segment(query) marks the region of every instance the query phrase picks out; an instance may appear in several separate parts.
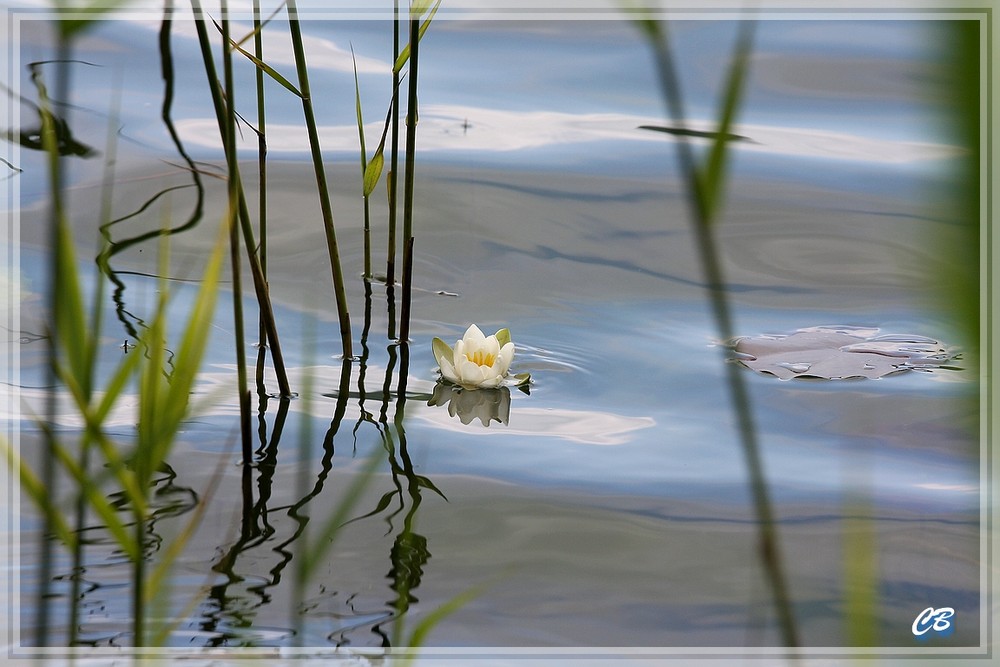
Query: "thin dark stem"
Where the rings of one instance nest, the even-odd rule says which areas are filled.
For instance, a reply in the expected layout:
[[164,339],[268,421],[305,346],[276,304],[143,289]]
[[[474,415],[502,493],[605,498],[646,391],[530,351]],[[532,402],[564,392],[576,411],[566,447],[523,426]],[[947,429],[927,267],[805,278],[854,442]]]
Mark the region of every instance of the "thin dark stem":
[[400,340],[404,342],[408,340],[409,330],[410,300],[412,288],[412,257],[413,239],[412,222],[414,181],[415,147],[417,116],[417,85],[420,17],[410,17],[410,40],[408,94],[406,125],[407,123],[404,189],[403,225],[404,252],[403,297],[400,319]]
[[[260,238],[258,252],[261,271],[265,280],[267,279],[267,170],[266,165],[267,151],[264,81],[264,72],[259,68],[255,68],[257,101],[258,170],[259,185],[258,190],[258,221]],[[264,363],[266,352],[267,337],[265,317],[259,314],[258,339],[259,352],[256,367],[256,382],[259,393],[264,394]],[[258,59],[263,60],[261,11],[260,0],[254,0],[253,5],[254,45],[255,55]]]
[[330,197],[326,182],[325,169],[312,102],[308,75],[300,26],[295,1],[287,0],[287,7],[289,18],[289,27],[295,59],[299,85],[316,180],[333,279],[339,318],[340,330],[344,357],[349,359],[352,355],[351,327],[347,301],[345,284],[340,259]]
[[371,260],[371,237],[370,214],[370,196],[365,194],[363,205],[364,206],[363,217],[364,269],[364,278],[366,283],[370,281],[372,277]]
[[414,239],[412,237],[408,239],[404,248],[403,285],[404,285],[400,310],[400,341],[404,343],[408,342],[409,336],[409,326],[411,307],[411,291],[409,288],[412,280],[413,244]]
[[[244,244],[247,249],[247,259],[251,272],[258,305],[267,330],[267,337],[281,396],[291,396],[291,390],[288,383],[274,315],[265,278],[255,250],[256,244],[241,180],[237,178],[235,185],[238,192],[238,218],[242,232]],[[191,0],[201,52],[221,136],[226,137],[225,129],[227,113],[222,91],[215,73],[215,67],[205,22],[205,17],[200,0]],[[233,164],[238,176],[238,162]]]
[[[399,133],[399,91],[400,76],[398,71],[394,67],[393,72],[391,131],[391,145],[390,168],[387,178],[388,202],[389,209],[388,216],[388,231],[386,279],[387,285],[391,287],[395,280],[397,205],[397,188]],[[400,47],[400,38],[399,0],[394,0],[393,43],[393,53],[392,62],[395,63],[399,55]],[[390,320],[390,330],[394,329],[395,325],[394,320]],[[390,338],[395,334],[389,333]]]
[[240,178],[237,165],[235,110],[232,104],[235,92],[230,44],[230,35],[227,2],[223,0],[221,5],[222,17],[223,63],[226,98],[229,102],[225,122],[225,141],[228,172],[228,221],[230,247],[231,277],[233,297],[234,328],[240,413],[240,427],[243,462],[248,465],[252,459],[252,427],[248,383],[242,299],[241,260],[239,230],[237,223],[239,194],[238,183]]
[[142,647],[145,643],[145,589],[146,585],[145,558],[145,536],[146,517],[136,510],[135,515],[135,537],[137,552],[136,561],[133,568],[132,594],[133,616],[133,646]]

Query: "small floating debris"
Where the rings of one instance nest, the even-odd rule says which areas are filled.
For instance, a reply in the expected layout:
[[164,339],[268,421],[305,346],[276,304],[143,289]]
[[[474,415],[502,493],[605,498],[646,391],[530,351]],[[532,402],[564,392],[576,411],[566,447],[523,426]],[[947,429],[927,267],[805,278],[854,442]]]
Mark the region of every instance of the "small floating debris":
[[919,335],[881,334],[877,327],[818,326],[798,330],[787,335],[765,335],[738,338],[733,341],[736,361],[757,372],[772,375],[784,380],[796,378],[829,379],[877,378],[910,370],[927,371],[950,368],[946,364],[956,358],[956,354],[939,341]]

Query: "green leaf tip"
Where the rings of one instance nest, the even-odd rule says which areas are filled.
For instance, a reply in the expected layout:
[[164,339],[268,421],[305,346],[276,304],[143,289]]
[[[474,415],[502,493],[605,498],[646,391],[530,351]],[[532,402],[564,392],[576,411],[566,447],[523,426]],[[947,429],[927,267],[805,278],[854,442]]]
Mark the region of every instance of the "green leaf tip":
[[508,328],[502,328],[496,332],[495,336],[501,347],[503,347],[506,343],[511,342],[511,336],[510,332]]

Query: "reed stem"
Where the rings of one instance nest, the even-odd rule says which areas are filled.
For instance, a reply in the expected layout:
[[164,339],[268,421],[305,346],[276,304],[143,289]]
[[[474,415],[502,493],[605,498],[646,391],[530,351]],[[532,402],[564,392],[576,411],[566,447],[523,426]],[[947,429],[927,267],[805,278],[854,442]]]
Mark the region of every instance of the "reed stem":
[[[264,86],[264,72],[259,68],[255,68],[255,80],[257,104],[258,170],[258,219],[259,241],[258,252],[261,272],[266,284],[267,276],[267,168],[266,110]],[[267,332],[263,314],[259,314],[258,337],[259,350],[256,367],[256,382],[259,394],[264,394],[264,360],[267,342]],[[254,51],[257,58],[263,61],[261,9],[259,0],[253,0]]]
[[225,128],[225,139],[228,180],[227,226],[229,233],[231,276],[233,297],[234,331],[239,399],[241,444],[244,464],[249,464],[252,459],[252,438],[244,324],[243,316],[241,268],[239,229],[237,224],[240,176],[237,163],[235,109],[233,102],[235,95],[231,51],[229,47],[230,35],[227,0],[221,0],[221,19],[223,46],[223,66],[226,98],[230,103],[226,105]]
[[[56,131],[51,102],[41,78],[41,74],[36,70],[32,75],[39,94],[39,108],[43,149],[46,153],[51,195],[49,227],[50,246],[54,254],[50,265],[48,299],[48,363],[46,369],[46,385],[52,388],[46,395],[46,416],[49,427],[45,429],[45,453],[43,458],[41,480],[44,488],[53,490],[55,479],[55,454],[56,444],[54,432],[56,409],[56,368],[59,358],[56,320],[58,316],[60,287],[70,278],[63,275],[60,253],[63,246],[62,239],[67,232],[64,214],[62,161],[58,149]],[[49,642],[50,613],[49,594],[53,568],[53,543],[48,537],[53,533],[53,519],[48,511],[44,513],[40,550],[39,577],[40,584],[36,623],[36,638],[39,646],[47,646]],[[55,69],[55,100],[67,100],[69,92],[69,78],[67,65],[72,55],[68,37],[58,41]]]
[[[241,181],[238,174],[238,162],[233,160],[237,175],[236,185],[238,197],[238,217],[252,277],[257,300],[266,329],[280,394],[284,396],[292,396],[285,368],[274,315],[265,278],[255,250],[257,246],[250,223],[249,211]],[[191,0],[203,63],[205,67],[221,136],[226,137],[226,105],[215,71],[214,59],[205,23],[206,19],[200,0]]]
[[332,273],[338,311],[343,354],[346,359],[352,357],[351,323],[348,308],[344,278],[341,265],[332,209],[313,107],[303,43],[295,0],[287,0],[286,4],[289,18],[289,28],[292,42],[300,92],[313,163]]
[[[724,363],[731,402],[735,413],[757,519],[760,555],[769,581],[784,645],[790,647],[798,646],[797,630],[777,538],[777,530],[760,454],[757,433],[750,399],[742,373],[737,364]],[[723,179],[725,144],[718,144],[710,159],[709,170],[700,171],[691,146],[684,134],[679,134],[676,143],[680,171],[685,179],[698,254],[702,268],[719,339],[728,342],[734,335],[730,305],[725,290],[726,284],[713,231]],[[651,21],[645,25],[654,49],[660,82],[674,127],[682,129],[685,120],[683,100],[668,44],[666,31]],[[724,107],[723,126],[731,118],[742,84],[743,70],[752,38],[752,22],[746,22],[742,26]],[[720,125],[716,142],[725,142],[726,128]],[[728,354],[727,348],[722,346],[723,355]]]
[[[399,70],[394,67],[392,76],[391,129],[391,145],[390,168],[387,178],[388,222],[386,280],[387,288],[392,289],[395,279],[397,216],[397,186],[399,135],[399,89],[400,77]],[[393,52],[392,63],[397,61],[400,51],[400,33],[399,0],[394,0],[393,41]],[[390,330],[389,337],[394,337],[395,320],[391,319],[389,326]]]
[[406,122],[407,127],[405,163],[403,220],[404,266],[402,304],[400,318],[400,341],[407,342],[409,335],[409,322],[412,285],[412,260],[413,238],[412,223],[417,116],[417,84],[420,29],[420,17],[412,14],[409,23],[410,28],[408,90],[408,96]]

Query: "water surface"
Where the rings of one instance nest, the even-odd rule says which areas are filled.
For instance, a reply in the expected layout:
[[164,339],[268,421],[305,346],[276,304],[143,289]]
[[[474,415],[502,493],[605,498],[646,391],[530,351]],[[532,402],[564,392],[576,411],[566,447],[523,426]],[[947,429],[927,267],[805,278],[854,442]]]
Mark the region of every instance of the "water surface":
[[[377,22],[308,23],[329,178],[356,336],[371,322],[345,396],[333,292],[298,108],[275,88],[269,172],[269,282],[295,390],[278,438],[279,401],[266,401],[250,510],[245,506],[236,452],[235,357],[230,297],[222,298],[199,392],[200,411],[181,434],[159,497],[165,505],[149,532],[169,542],[218,467],[222,478],[194,540],[175,570],[170,605],[195,604],[170,636],[173,646],[382,646],[395,641],[395,611],[408,607],[407,627],[461,593],[477,588],[478,595],[435,627],[427,641],[434,646],[559,647],[760,647],[782,643],[759,550],[759,526],[725,381],[724,352],[713,325],[670,138],[637,127],[665,122],[650,55],[634,28],[623,22],[440,22],[422,46],[412,338],[405,353],[386,332],[399,293],[361,280],[363,244],[350,43],[361,59],[363,101],[373,143],[387,102],[387,25]],[[851,325],[936,338],[960,353],[960,329],[927,298],[946,258],[937,250],[958,224],[947,207],[929,205],[927,193],[947,192],[949,160],[959,153],[934,128],[941,104],[926,94],[941,70],[943,26],[913,21],[761,22],[739,132],[753,141],[737,146],[718,243],[740,334],[785,333],[815,325]],[[979,645],[980,464],[975,370],[958,361],[955,368],[861,381],[783,381],[746,371],[800,641],[808,647],[848,647],[844,556],[861,526],[875,535],[875,621],[881,646],[913,648],[912,621],[926,607],[954,606],[960,621],[941,647]],[[124,216],[170,185],[184,186],[161,201],[179,221],[195,204],[191,182],[157,114],[161,93],[153,23],[112,22],[87,37],[77,56],[105,68],[74,67],[74,128],[99,147],[108,111],[92,95],[111,86],[116,62],[127,56],[114,209]],[[430,342],[435,335],[453,343],[471,322],[489,331],[508,326],[518,349],[512,371],[532,373],[530,391],[452,406],[431,405],[437,378]],[[96,646],[129,645],[128,570],[104,539],[87,548],[81,641]],[[673,30],[692,126],[708,127],[735,26],[728,22],[681,21]],[[173,113],[184,147],[207,171],[219,169],[218,140],[190,24],[179,23],[173,37],[179,86]],[[41,332],[45,191],[39,156],[24,150],[20,182],[22,331]],[[155,240],[114,255],[125,306],[106,310],[104,353],[110,365],[156,303]],[[372,515],[347,525],[298,601],[291,585],[303,528],[333,514],[348,482],[374,452],[384,460],[351,516]],[[206,177],[204,217],[192,230],[171,237],[171,283],[179,321],[225,206],[225,187]],[[71,215],[85,267],[94,254],[100,159],[71,160]],[[44,342],[27,337],[20,347],[21,391],[26,409],[41,410]],[[32,600],[38,519],[29,512],[22,521],[22,596]],[[111,229],[118,240],[159,226],[160,204]],[[373,205],[376,267],[384,259],[385,207],[381,187]],[[128,439],[134,420],[127,404],[112,418],[116,435]],[[22,425],[22,452],[33,458],[40,436],[27,419]],[[21,57],[44,51],[44,38],[25,35]],[[59,562],[58,609],[64,604],[68,563]]]

